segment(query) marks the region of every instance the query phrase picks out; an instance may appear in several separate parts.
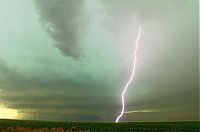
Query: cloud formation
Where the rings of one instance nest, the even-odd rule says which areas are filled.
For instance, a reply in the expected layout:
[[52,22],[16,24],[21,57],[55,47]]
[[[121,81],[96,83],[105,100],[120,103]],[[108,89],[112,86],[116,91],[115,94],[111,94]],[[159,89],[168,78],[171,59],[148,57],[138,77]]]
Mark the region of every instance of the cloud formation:
[[[138,25],[142,24],[142,34],[138,52],[138,60],[134,82],[128,90],[126,97],[126,111],[139,111],[151,109],[157,110],[159,112],[126,114],[122,120],[148,121],[155,120],[167,121],[182,120],[196,120],[198,117],[198,95],[199,91],[198,58],[198,11],[198,7],[194,1],[178,1],[168,0],[164,1],[156,0],[149,1],[143,0],[88,0],[84,1],[66,0],[50,0],[46,1],[38,0],[34,2],[25,0],[21,0],[17,3],[12,0],[8,1],[3,4],[0,3],[0,15],[5,17],[0,21],[1,33],[4,37],[0,37],[0,72],[0,105],[18,110],[21,118],[30,119],[35,115],[37,119],[60,120],[76,121],[91,120],[114,120],[121,108],[121,102],[120,97],[122,89],[130,74],[132,60],[123,63],[125,59],[131,55],[134,44],[135,37],[137,33]],[[80,59],[81,55],[86,57]]]
[[40,19],[42,23],[43,26],[47,32],[50,37],[56,42],[55,47],[57,47],[65,56],[69,56],[75,58],[79,58],[81,55],[81,48],[79,44],[79,36],[82,29],[84,28],[85,24],[84,20],[86,16],[84,8],[84,1],[64,0],[58,0],[60,1],[54,0],[50,0],[46,1],[36,0],[35,3],[37,10],[38,14],[40,15]]

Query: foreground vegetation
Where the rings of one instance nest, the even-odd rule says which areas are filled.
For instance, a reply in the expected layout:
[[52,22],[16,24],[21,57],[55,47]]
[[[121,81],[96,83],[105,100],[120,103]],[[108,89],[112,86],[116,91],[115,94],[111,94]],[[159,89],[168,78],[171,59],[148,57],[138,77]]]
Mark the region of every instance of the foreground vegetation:
[[1,120],[0,121],[0,132],[199,132],[200,130],[200,122],[196,121],[197,122],[124,122],[120,123],[102,122],[61,122],[41,121],[20,120],[7,120],[3,119]]

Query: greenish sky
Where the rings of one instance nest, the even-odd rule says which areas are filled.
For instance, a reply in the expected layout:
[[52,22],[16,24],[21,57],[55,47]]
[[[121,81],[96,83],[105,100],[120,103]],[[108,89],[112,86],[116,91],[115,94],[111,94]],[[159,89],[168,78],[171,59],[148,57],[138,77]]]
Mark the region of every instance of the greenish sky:
[[85,0],[81,1],[69,0],[5,0],[0,2],[0,105],[10,108],[18,110],[18,118],[23,119],[33,119],[34,114],[37,119],[45,120],[94,121],[114,121],[121,109],[121,93],[126,82],[130,76],[133,60],[126,61],[133,53],[138,29],[141,24],[142,28],[142,33],[138,51],[138,59],[135,77],[133,82],[126,95],[126,111],[154,111],[152,112],[140,112],[125,114],[122,119],[124,121],[164,121],[187,120],[198,120],[199,106],[199,101],[198,97],[199,91],[199,20],[198,1],[192,0],[153,0],[149,1],[145,0]]

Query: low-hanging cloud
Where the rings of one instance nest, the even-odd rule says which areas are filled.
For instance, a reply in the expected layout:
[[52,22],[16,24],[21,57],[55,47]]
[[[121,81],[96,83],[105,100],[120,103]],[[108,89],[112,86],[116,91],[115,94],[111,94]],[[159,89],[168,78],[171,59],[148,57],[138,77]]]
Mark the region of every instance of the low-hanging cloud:
[[64,54],[62,55],[69,56],[75,58],[79,58],[81,55],[81,48],[78,41],[80,31],[84,26],[84,19],[85,15],[84,10],[84,1],[64,0],[58,0],[60,1],[54,0],[50,0],[46,1],[42,0],[35,0],[35,4],[43,26],[50,37],[56,42],[55,47],[56,47]]

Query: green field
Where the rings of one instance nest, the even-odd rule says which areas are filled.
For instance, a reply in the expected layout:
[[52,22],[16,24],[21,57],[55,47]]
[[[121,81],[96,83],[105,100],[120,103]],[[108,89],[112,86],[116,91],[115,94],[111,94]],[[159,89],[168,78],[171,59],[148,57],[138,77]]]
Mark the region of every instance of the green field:
[[18,127],[25,128],[29,130],[41,129],[46,128],[46,130],[50,130],[56,128],[62,128],[62,130],[67,131],[80,131],[97,132],[199,132],[200,128],[200,123],[199,121],[189,122],[128,122],[116,123],[118,124],[111,122],[62,122],[42,121],[21,120],[9,120],[1,119],[0,122],[0,130],[1,132],[6,131],[13,131]]

